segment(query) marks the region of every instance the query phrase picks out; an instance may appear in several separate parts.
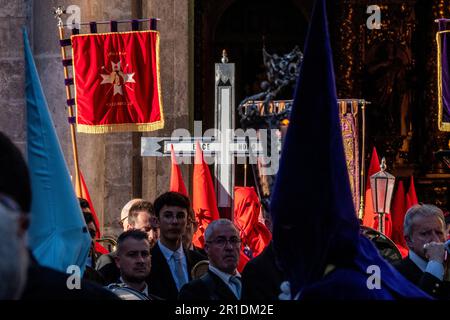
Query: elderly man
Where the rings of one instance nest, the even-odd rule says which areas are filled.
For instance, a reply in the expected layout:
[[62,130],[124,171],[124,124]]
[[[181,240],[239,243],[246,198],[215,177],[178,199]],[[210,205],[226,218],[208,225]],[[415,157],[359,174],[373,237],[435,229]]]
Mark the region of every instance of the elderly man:
[[[123,223],[124,231],[133,230],[139,230],[146,233],[151,247],[155,244],[159,236],[158,224],[154,215],[153,206],[149,201],[141,200],[134,201],[130,208],[126,217],[126,223]],[[119,275],[119,271],[114,262],[116,251],[111,253],[100,256],[96,263],[96,269],[104,279],[106,284],[117,282]]]
[[179,296],[179,300],[228,300],[230,301],[239,300],[241,296],[241,284],[240,275],[237,269],[241,245],[241,241],[238,230],[230,220],[224,219],[218,219],[210,223],[205,232],[205,250],[208,256],[210,262],[208,272],[199,279],[190,282],[181,289]]
[[148,287],[145,281],[150,272],[151,268],[150,243],[146,233],[140,230],[130,230],[121,234],[118,239],[117,252],[115,259],[116,265],[120,271],[120,282],[109,285],[107,288],[118,295],[121,298],[125,300],[148,300],[159,299],[153,296],[148,293]]
[[404,222],[404,235],[408,246],[410,250],[407,257],[394,265],[400,273],[413,283],[434,297],[440,299],[450,299],[450,281],[444,279],[448,260],[445,262],[446,252],[444,243],[447,237],[446,233],[444,216],[442,210],[433,205],[425,204],[419,204],[412,207],[407,211]]

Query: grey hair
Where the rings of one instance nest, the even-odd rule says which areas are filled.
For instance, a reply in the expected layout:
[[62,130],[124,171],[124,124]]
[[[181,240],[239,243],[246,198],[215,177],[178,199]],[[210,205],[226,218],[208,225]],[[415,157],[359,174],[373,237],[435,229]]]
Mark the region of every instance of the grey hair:
[[443,222],[443,226],[445,226],[445,220],[443,212],[441,209],[434,205],[428,204],[417,204],[408,209],[405,216],[404,223],[404,236],[411,236],[412,231],[413,221],[416,216],[428,217],[435,216],[439,218]]
[[235,229],[237,234],[239,233],[237,228],[236,227],[233,222],[227,219],[221,218],[222,219],[214,220],[211,222],[210,222],[205,231],[204,235],[205,241],[209,241],[212,240],[211,238],[216,228],[216,227],[221,226],[226,226],[224,225],[231,226]]

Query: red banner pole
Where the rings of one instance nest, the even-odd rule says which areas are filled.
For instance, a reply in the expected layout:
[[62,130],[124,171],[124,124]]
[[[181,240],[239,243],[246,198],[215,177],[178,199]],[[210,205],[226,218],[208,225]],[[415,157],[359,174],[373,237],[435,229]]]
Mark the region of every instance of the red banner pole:
[[[81,187],[79,170],[78,151],[76,139],[75,123],[74,118],[74,113],[73,106],[69,104],[67,107],[68,112],[70,129],[71,135],[71,139],[73,152],[75,180],[75,191],[78,197],[83,197]],[[65,86],[66,90],[66,96],[68,102],[72,99],[72,95],[70,85],[66,84]],[[62,42],[64,39],[64,27],[62,24],[58,24],[59,33],[59,37]],[[62,60],[65,61],[67,57],[65,47],[61,45],[61,52]],[[68,66],[64,65],[64,75],[65,79],[69,79],[69,73]]]

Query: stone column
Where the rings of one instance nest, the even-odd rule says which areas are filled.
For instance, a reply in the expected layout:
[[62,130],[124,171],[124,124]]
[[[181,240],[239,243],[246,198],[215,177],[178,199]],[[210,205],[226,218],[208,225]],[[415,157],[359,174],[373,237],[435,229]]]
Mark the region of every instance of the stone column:
[[4,0],[0,0],[0,95],[1,99],[0,108],[0,131],[4,133],[11,138],[14,143],[20,147],[25,155],[26,134],[25,130],[26,126],[25,101],[25,73],[23,44],[21,27],[26,25],[27,4],[21,0],[8,1]]
[[[190,19],[194,1],[182,0],[134,0],[130,1],[110,0],[41,0],[37,1],[23,0],[10,1],[0,0],[0,53],[0,94],[2,98],[0,128],[24,150],[26,141],[25,102],[23,45],[20,28],[26,24],[30,30],[30,39],[37,67],[55,126],[69,169],[73,175],[74,165],[69,126],[67,120],[66,98],[60,52],[57,22],[52,13],[53,7],[75,5],[80,6],[82,22],[150,17],[161,17],[158,28],[161,32],[161,62],[162,90],[166,125],[165,129],[143,135],[170,135],[174,128],[189,128],[189,120],[192,97],[192,73],[193,67],[191,50],[193,25]],[[96,135],[78,133],[77,137],[80,167],[83,173],[102,227],[104,234],[116,234],[121,231],[118,224],[121,208],[135,194],[142,192],[144,198],[153,201],[156,196],[169,189],[170,159],[144,159],[141,174],[139,164],[139,137],[131,133],[119,133]],[[182,165],[186,185],[189,186],[189,170],[191,166]],[[109,25],[98,26],[98,32],[108,31]],[[129,26],[119,25],[119,30],[129,30]],[[88,32],[87,27],[82,27],[82,33]]]
[[[170,136],[173,130],[177,128],[184,128],[191,129],[192,123],[190,117],[192,108],[192,84],[193,58],[192,54],[193,28],[193,1],[185,0],[151,0],[143,2],[143,13],[145,17],[156,17],[162,19],[158,23],[158,29],[160,33],[160,62],[164,113],[165,121],[165,128],[156,132],[144,134],[144,136]],[[160,194],[168,190],[170,173],[170,157],[165,158],[143,158],[143,197],[153,200]],[[188,190],[190,187],[189,173],[191,170],[191,165],[181,164],[184,181]]]

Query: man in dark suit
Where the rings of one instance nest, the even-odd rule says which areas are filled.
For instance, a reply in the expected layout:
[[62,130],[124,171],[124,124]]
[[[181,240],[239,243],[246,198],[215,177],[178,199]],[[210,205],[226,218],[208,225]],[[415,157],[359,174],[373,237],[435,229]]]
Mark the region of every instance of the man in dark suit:
[[445,220],[442,210],[433,205],[425,204],[419,204],[410,208],[406,214],[404,224],[404,235],[409,249],[409,255],[404,259],[394,264],[398,271],[405,277],[417,286],[437,299],[450,299],[450,283],[448,280],[448,260],[445,262],[445,247],[444,243],[447,237],[445,226]]
[[239,258],[241,245],[241,241],[238,230],[230,220],[224,219],[219,219],[211,222],[208,226],[205,232],[205,250],[208,256],[210,262],[208,272],[200,278],[192,281],[182,287],[179,296],[179,300],[227,300],[231,301],[240,300],[241,296],[241,284],[240,275],[237,269]]
[[[26,300],[53,300],[110,299],[117,300],[118,298],[112,293],[93,283],[81,279],[79,288],[69,289],[67,284],[69,275],[40,265],[29,251],[24,253],[23,251],[27,251],[26,246],[26,235],[29,224],[29,212],[31,208],[31,197],[32,199],[30,179],[27,166],[19,150],[5,135],[0,132],[0,176],[0,206],[12,215],[16,216],[15,225],[9,226],[16,229],[20,249],[15,254],[19,256],[25,256],[28,258],[23,260],[19,268],[25,268],[26,272],[26,281],[23,288],[20,293],[20,298]],[[14,257],[2,256],[2,260],[7,261]],[[20,286],[20,282],[11,283]],[[8,281],[13,281],[16,279],[4,279]],[[6,285],[2,280],[2,286]],[[1,274],[0,279],[4,280]],[[5,234],[0,234],[1,238]]]
[[159,298],[148,293],[148,286],[145,280],[150,273],[151,267],[150,242],[146,233],[140,230],[134,229],[123,232],[118,238],[117,243],[117,253],[115,258],[115,262],[120,271],[120,277],[119,282],[110,284],[107,288],[119,296],[122,300],[160,300]]
[[160,229],[160,237],[155,245],[151,250],[151,271],[147,281],[149,288],[149,293],[168,300],[176,300],[180,289],[186,283],[191,280],[191,271],[193,266],[198,262],[205,258],[196,252],[183,248],[182,241],[182,236],[185,232],[186,228],[188,212],[190,208],[190,200],[185,196],[176,192],[166,192],[157,198],[154,203],[155,214],[158,220]]

